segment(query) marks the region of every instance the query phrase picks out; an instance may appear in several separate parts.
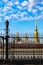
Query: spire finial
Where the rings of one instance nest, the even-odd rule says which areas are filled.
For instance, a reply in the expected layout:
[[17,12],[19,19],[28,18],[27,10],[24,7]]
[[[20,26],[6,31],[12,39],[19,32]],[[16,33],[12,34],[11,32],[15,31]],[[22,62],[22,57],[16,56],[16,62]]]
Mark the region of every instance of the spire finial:
[[37,29],[37,13],[35,16],[35,29]]

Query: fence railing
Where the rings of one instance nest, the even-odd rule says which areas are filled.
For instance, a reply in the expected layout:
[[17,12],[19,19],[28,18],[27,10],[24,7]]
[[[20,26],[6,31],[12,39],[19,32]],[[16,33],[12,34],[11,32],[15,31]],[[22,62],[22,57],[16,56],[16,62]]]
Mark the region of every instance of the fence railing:
[[[22,37],[24,36],[19,37],[21,36],[17,37],[10,35],[8,38],[8,54],[9,58],[17,58],[15,59],[20,58],[34,58],[32,57],[39,58],[43,58],[43,36],[40,35],[38,38],[39,38],[39,42],[35,42],[34,39],[34,37],[33,36],[27,37]],[[6,50],[6,47],[5,36],[2,36],[2,38],[0,34],[0,57],[0,58],[4,58],[5,59],[6,52],[5,48]],[[4,38],[3,39],[3,37],[4,37]]]

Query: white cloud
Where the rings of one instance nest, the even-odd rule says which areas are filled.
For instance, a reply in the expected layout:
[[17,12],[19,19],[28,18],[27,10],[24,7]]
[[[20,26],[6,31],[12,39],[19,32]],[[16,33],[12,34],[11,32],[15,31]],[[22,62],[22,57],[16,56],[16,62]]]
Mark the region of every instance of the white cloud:
[[18,14],[11,14],[10,17],[13,18],[11,17],[15,18],[18,18]]
[[5,16],[5,21],[8,20],[12,19],[11,18],[10,16]]
[[41,3],[43,6],[43,1]]
[[35,19],[31,16],[29,17],[24,15],[28,13],[24,12],[21,12],[23,13],[16,14],[12,14],[11,17],[16,18],[16,20],[20,20],[18,21],[23,20],[31,20]]
[[3,6],[5,7],[1,10],[4,12],[10,8],[6,6]]
[[30,16],[29,18],[28,16],[28,20],[34,20],[34,17]]
[[[5,20],[8,20],[6,19],[11,20],[12,19],[13,20],[17,20],[15,21],[19,20],[17,21],[28,20],[35,20],[35,17],[30,16],[26,16],[24,15],[28,13],[24,12],[21,12],[23,13],[13,14],[9,15],[11,16],[5,16]],[[39,19],[43,18],[43,17],[42,13],[41,15],[37,16],[37,19]]]
[[[9,1],[8,0],[3,0],[4,2],[6,2],[6,5],[3,7],[2,12],[5,14],[5,21],[6,19],[12,19],[13,20],[13,19],[16,19],[16,20],[33,20],[34,18],[28,14],[28,12],[27,11],[25,12],[24,10],[27,9],[29,12],[32,12],[34,14],[37,13],[38,10],[43,10],[43,7],[42,6],[37,6],[38,3],[40,3],[43,4],[43,2],[40,2],[41,0],[38,1],[38,0],[28,0],[29,1],[25,0],[21,3],[17,0],[14,1],[13,0]],[[17,8],[16,9],[13,9],[13,7],[12,6],[18,5],[16,6]],[[8,12],[8,14],[11,12],[11,14],[8,17],[6,12]],[[3,14],[0,14],[0,16],[3,16]],[[42,17],[42,15],[41,16],[39,16],[39,18]],[[36,9],[33,8],[33,7],[36,7]],[[21,10],[24,11],[24,12],[21,12]],[[15,13],[14,15],[13,13]],[[37,6],[37,7],[36,7]],[[18,10],[19,9],[19,10]],[[0,10],[1,11],[1,10]],[[17,12],[16,12],[17,11]],[[16,13],[15,12],[16,12]],[[30,17],[29,16],[30,16]]]
[[28,13],[24,12],[21,12],[23,13],[13,14],[9,15],[11,16],[5,16],[5,20],[8,20],[6,19],[10,20],[13,19],[11,20],[16,19],[16,21],[19,20],[19,21],[22,20],[20,21],[25,20],[33,20],[33,17],[30,16],[30,17],[24,15]]
[[36,18],[40,19],[43,19],[43,15],[40,15]]
[[41,6],[36,6],[37,9],[42,10],[43,10],[43,7]]
[[9,16],[5,16],[5,20],[7,20],[7,19],[9,20],[13,19],[11,20],[16,19],[17,21],[18,17],[18,14],[12,14]]
[[33,20],[35,19],[31,16],[27,17],[22,17],[21,20]]
[[37,9],[33,9],[32,11],[33,13],[37,13]]
[[21,11],[17,11],[18,14],[22,12]]
[[17,8],[22,9],[22,7],[18,5]]
[[14,1],[14,4],[18,5],[19,3],[19,1]]
[[7,4],[7,6],[12,6],[13,4],[13,2],[9,1]]
[[27,12],[23,12],[20,14],[24,14],[22,15],[27,14]]
[[43,11],[39,14],[41,15],[37,15],[37,20],[43,19]]
[[28,4],[28,2],[27,1],[23,1],[22,4],[22,6],[27,6]]
[[33,5],[34,1],[35,0],[29,0],[29,3]]
[[9,0],[4,0],[2,1],[7,2]]
[[39,7],[39,10],[43,10],[43,7]]
[[5,7],[2,9],[2,12],[8,12],[9,10],[12,11],[13,10],[12,7],[7,6],[3,6]]
[[[4,7],[3,6],[2,12],[6,15],[8,13],[12,13],[16,11],[11,7],[14,6],[14,3],[16,4],[20,4],[19,3],[17,0],[16,3],[15,1],[13,2],[13,1],[8,1]],[[17,7],[21,9],[20,5],[19,7],[18,5]]]
[[28,11],[30,11],[31,12],[33,7],[35,7],[38,3],[39,5],[42,0],[37,1],[39,0],[29,0]]
[[[28,6],[28,11],[31,11],[33,6],[34,6],[35,3],[34,3],[34,0],[29,0],[29,6]],[[34,4],[33,4],[34,3]]]
[[4,16],[4,14],[0,14],[0,16]]
[[41,8],[39,7],[41,6],[36,6],[37,9]]

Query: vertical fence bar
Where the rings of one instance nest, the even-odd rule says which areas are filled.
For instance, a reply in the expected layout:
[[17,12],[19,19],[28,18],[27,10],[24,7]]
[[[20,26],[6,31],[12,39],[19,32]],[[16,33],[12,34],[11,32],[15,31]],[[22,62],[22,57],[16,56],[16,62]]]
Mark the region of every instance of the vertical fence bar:
[[8,59],[8,27],[9,23],[7,19],[6,24],[6,59]]

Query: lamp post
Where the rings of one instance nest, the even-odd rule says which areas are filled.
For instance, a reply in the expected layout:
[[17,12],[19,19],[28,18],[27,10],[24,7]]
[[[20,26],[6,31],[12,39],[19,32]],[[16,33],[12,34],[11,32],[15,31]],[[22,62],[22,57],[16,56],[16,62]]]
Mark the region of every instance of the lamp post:
[[5,23],[6,25],[6,59],[8,59],[8,29],[9,23],[7,19]]

